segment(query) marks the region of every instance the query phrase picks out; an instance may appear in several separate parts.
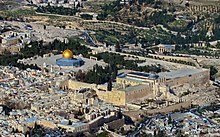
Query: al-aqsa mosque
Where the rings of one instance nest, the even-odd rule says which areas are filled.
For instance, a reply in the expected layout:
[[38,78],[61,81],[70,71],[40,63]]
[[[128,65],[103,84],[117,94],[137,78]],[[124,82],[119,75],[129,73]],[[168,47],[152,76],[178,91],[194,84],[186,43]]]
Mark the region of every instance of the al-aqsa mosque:
[[62,54],[62,58],[56,60],[56,63],[57,65],[62,67],[63,66],[68,66],[72,67],[70,66],[77,67],[81,66],[85,63],[84,62],[82,59],[78,59],[74,58],[74,55],[72,51],[68,49],[66,49]]

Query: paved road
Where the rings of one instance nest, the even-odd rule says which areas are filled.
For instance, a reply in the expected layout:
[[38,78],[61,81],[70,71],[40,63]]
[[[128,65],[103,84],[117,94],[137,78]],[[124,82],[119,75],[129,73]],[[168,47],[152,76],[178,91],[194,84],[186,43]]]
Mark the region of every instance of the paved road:
[[89,35],[87,31],[83,31],[82,34],[86,36],[87,42],[90,43],[91,46],[96,46],[97,45],[90,35]]
[[[140,60],[146,60],[155,62],[159,63],[163,62],[164,63],[168,63],[175,66],[176,65],[178,64],[180,66],[181,65],[183,67],[192,67],[187,65],[181,64],[170,62],[165,61],[161,60],[154,59],[141,56],[129,54],[127,53],[118,52],[112,51],[108,51],[106,52],[116,53],[122,55],[130,56],[131,55],[138,58]],[[84,33],[88,38],[91,42],[90,46],[88,47],[95,50],[100,50],[95,46],[93,45],[97,45],[95,42],[90,36],[87,32],[88,31],[84,31]],[[151,55],[153,55],[152,53]]]
[[135,129],[136,130],[126,136],[127,137],[135,137],[139,135],[140,133],[144,128],[149,126],[152,122],[152,118],[147,118],[147,119],[140,123],[139,126]]

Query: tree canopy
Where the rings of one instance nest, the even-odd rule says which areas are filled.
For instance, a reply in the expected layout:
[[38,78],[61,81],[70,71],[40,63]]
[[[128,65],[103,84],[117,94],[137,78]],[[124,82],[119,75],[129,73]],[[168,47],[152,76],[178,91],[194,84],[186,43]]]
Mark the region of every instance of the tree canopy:
[[80,11],[76,8],[68,8],[61,6],[57,7],[59,6],[52,6],[48,5],[46,6],[39,6],[36,10],[36,12],[45,13],[58,14],[63,15],[67,15],[72,16],[76,14],[76,13]]

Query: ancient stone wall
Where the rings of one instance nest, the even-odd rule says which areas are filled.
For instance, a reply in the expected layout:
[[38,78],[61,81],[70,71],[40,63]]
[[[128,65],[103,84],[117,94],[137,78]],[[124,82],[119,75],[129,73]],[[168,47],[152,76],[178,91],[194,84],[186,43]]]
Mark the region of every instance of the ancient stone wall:
[[139,88],[132,91],[130,91],[126,92],[126,103],[138,100],[139,99],[143,98],[151,94],[153,94],[153,90],[151,86],[147,85],[143,85],[143,88],[139,89]]
[[189,6],[189,8],[187,10],[194,13],[202,12],[205,13],[215,13],[219,12],[220,8],[218,6],[212,5],[193,5]]
[[126,103],[125,97],[125,93],[126,92],[117,90],[113,91],[105,91],[99,90],[95,93],[97,93],[98,97],[106,102],[112,103],[116,105],[125,105]]
[[186,76],[173,79],[166,81],[165,83],[169,86],[173,87],[185,84],[185,83],[194,84],[204,84],[208,82],[210,77],[209,70],[205,70],[205,71],[198,73]]
[[123,118],[121,119],[115,120],[111,122],[107,123],[109,129],[117,129],[123,126],[125,122],[125,119]]

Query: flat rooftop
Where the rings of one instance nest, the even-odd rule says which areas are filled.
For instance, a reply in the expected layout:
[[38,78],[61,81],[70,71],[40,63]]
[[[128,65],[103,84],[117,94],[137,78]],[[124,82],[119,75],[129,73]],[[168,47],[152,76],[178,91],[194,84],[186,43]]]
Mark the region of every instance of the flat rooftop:
[[160,79],[161,78],[165,78],[172,79],[182,77],[191,75],[205,71],[205,69],[201,69],[189,68],[180,68],[182,69],[172,70],[169,72],[162,72],[158,73]]
[[[28,64],[37,64],[37,66],[42,67],[46,62],[47,68],[50,68],[52,64],[53,67],[58,67],[60,66],[56,65],[56,61],[57,59],[61,59],[62,58],[62,54],[58,54],[60,55],[54,55],[42,58],[43,57],[39,57],[35,59],[23,59],[22,62],[24,62]],[[81,69],[82,70],[86,71],[92,69],[97,63],[100,66],[105,66],[108,64],[106,63],[101,61],[97,61],[90,59],[82,57],[77,56],[74,58],[79,59],[80,59],[84,61],[84,65],[83,65],[79,67],[59,67],[62,69],[58,71],[62,71],[66,72],[70,71],[77,71]]]
[[170,48],[171,49],[175,47],[175,45],[164,44],[161,44],[157,46],[159,47]]
[[136,78],[145,79],[157,79],[159,76],[157,74],[151,73],[137,72],[127,72],[129,73],[124,73],[118,76],[118,78],[122,78],[131,79],[132,77]]
[[172,79],[182,77],[191,75],[205,71],[206,69],[187,68],[183,68],[175,70],[171,70],[168,72],[162,72],[154,74],[154,73],[135,72],[133,72],[123,73],[118,76],[118,78],[123,78],[131,80],[139,81],[141,82],[145,81],[144,79],[154,80],[162,78]]

